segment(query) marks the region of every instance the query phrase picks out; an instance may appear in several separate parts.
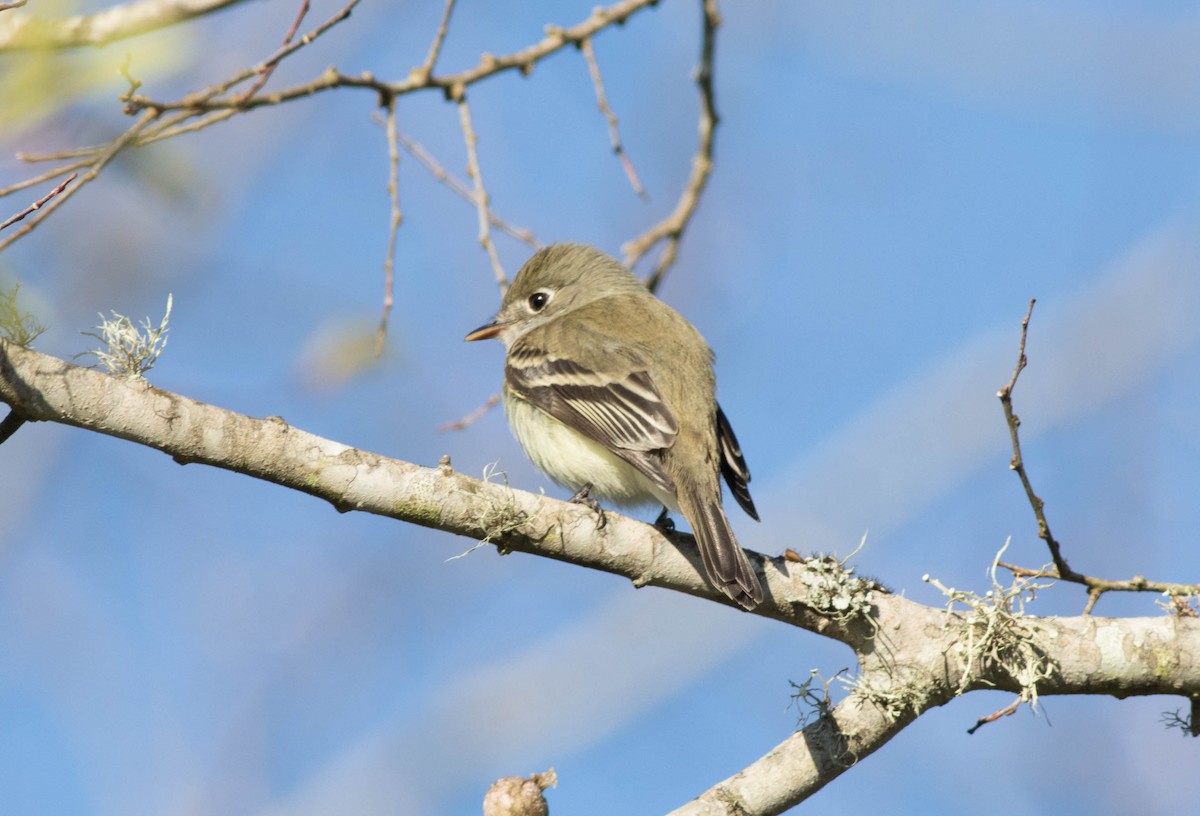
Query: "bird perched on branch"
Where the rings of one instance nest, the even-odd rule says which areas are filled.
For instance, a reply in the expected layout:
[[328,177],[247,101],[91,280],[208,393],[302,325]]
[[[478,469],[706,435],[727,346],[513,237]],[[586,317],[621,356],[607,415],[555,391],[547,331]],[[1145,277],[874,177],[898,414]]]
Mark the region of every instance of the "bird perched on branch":
[[665,510],[680,512],[692,527],[710,583],[745,609],[752,609],[764,599],[761,583],[734,535],[722,506],[721,476],[737,502],[752,518],[759,519],[748,489],[750,475],[733,430],[716,401],[712,352],[703,337],[686,319],[647,290],[622,263],[591,247],[565,243],[542,248],[525,263],[508,290],[495,320],[467,334],[466,341],[499,338],[507,349],[503,394],[510,428],[534,464],[559,484],[577,491],[576,500],[594,496],[618,505],[661,504]]

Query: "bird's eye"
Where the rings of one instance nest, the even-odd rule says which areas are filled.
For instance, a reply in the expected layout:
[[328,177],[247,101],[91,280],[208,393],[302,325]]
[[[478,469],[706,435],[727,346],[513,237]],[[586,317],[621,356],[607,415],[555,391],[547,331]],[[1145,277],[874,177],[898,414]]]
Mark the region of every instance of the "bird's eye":
[[534,312],[540,312],[548,303],[551,297],[551,293],[546,291],[538,291],[531,295],[528,300],[529,307]]

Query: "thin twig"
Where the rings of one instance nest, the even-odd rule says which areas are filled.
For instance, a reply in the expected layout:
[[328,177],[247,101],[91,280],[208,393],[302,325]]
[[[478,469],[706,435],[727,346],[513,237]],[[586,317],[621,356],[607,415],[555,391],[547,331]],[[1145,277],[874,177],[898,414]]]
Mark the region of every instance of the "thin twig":
[[1,252],[17,240],[30,232],[48,216],[90,182],[95,179],[114,156],[136,139],[137,135],[159,115],[159,111],[151,109],[144,112],[140,118],[91,162],[88,171],[78,178],[78,182],[47,203],[37,214],[30,218],[15,232],[0,242]]
[[[454,192],[471,203],[475,201],[474,195],[468,186],[446,171],[438,161],[420,144],[408,138],[402,133],[398,133],[399,144],[407,152],[415,158],[440,182],[447,186]],[[489,222],[503,232],[535,249],[540,249],[541,245],[529,229],[518,227],[499,217],[489,207],[488,214]]]
[[1010,380],[997,394],[1002,404],[1013,450],[1010,468],[1017,473],[1037,522],[1038,536],[1046,542],[1053,562],[1052,569],[1032,570],[1003,562],[997,564],[1019,576],[1052,578],[1081,585],[1088,589],[1088,598],[1082,614],[1090,614],[1101,595],[1107,592],[1152,592],[1174,596],[1200,595],[1200,584],[1191,584],[1151,581],[1142,576],[1135,576],[1127,580],[1110,580],[1082,574],[1072,569],[1063,555],[1060,543],[1052,535],[1044,509],[1044,502],[1035,492],[1025,466],[1019,436],[1020,418],[1014,413],[1012,395],[1020,375],[1028,363],[1025,351],[1030,320],[1036,299],[1031,299],[1021,325],[1017,362]]
[[674,210],[664,219],[644,233],[628,242],[622,248],[626,266],[632,267],[649,251],[660,242],[666,240],[666,245],[653,271],[646,279],[646,286],[652,292],[657,289],[666,273],[675,260],[682,236],[695,213],[712,171],[716,129],[719,122],[715,104],[715,92],[713,78],[716,31],[722,23],[716,0],[701,0],[703,12],[703,32],[700,62],[696,75],[696,81],[700,94],[699,143],[692,165],[692,171]]
[[[234,87],[263,73],[316,39],[341,22],[349,18],[353,10],[361,0],[350,0],[347,4],[315,28],[298,39],[284,45],[257,65],[243,69],[224,81],[199,91],[188,94],[176,101],[160,103],[138,95],[131,96],[125,107],[125,112],[131,114],[147,108],[152,108],[164,112],[179,110],[188,110],[194,113],[228,108],[249,109],[266,105],[276,105],[300,95],[307,95],[313,91],[294,95],[286,91],[275,92],[264,96],[244,99],[237,95],[222,99],[215,99]],[[323,79],[337,76],[337,72],[330,69],[322,74]]]
[[[464,88],[505,71],[516,70],[528,75],[538,62],[568,46],[575,46],[604,29],[622,24],[637,12],[656,5],[660,0],[623,0],[605,8],[595,8],[587,19],[572,27],[547,26],[547,35],[535,44],[503,56],[484,54],[475,66],[451,75],[422,77],[411,74],[402,81],[389,82],[378,79],[368,72],[351,76],[331,67],[311,81],[240,102],[234,97],[218,98],[232,87],[255,75],[259,67],[247,69],[220,84],[173,101],[157,100],[136,96],[129,102],[132,113],[141,107],[153,107],[163,111],[190,109],[201,111],[235,107],[247,109],[278,104],[343,87],[359,88],[397,96],[424,90],[440,90],[450,99],[457,100],[455,89]],[[312,38],[311,34],[267,59],[281,59]],[[323,26],[320,31],[348,15],[350,10],[359,0],[355,0],[338,14],[338,18]]]
[[424,63],[410,72],[410,78],[415,78],[424,82],[428,82],[440,54],[441,49],[447,34],[449,22],[455,5],[456,0],[447,0],[439,26]]
[[15,0],[12,2],[6,2],[0,3],[0,11],[4,11],[21,7],[26,6],[27,0]]
[[633,165],[624,148],[618,125],[618,119],[608,102],[602,77],[590,38],[582,41],[580,47],[585,59],[594,86],[598,108],[606,119],[613,151],[620,161],[635,193],[644,200],[649,200]]
[[387,249],[384,266],[385,280],[383,304],[379,327],[376,335],[375,352],[376,359],[381,357],[387,332],[390,314],[394,301],[394,264],[398,234],[403,218],[399,203],[398,184],[399,152],[397,144],[396,101],[394,97],[389,97],[386,101],[386,125],[385,129],[389,163],[389,174],[387,187],[390,204],[390,214]]
[[202,116],[198,114],[189,112],[186,116],[176,116],[175,121],[188,123],[164,127],[155,126],[149,129],[138,141],[137,146],[139,147],[178,136],[187,133],[196,132],[230,118],[238,113],[238,110],[229,109],[220,111],[214,111]]
[[21,181],[0,189],[0,198],[58,177],[64,174],[73,172],[90,164],[91,159],[84,159],[75,161],[32,178]]
[[1018,475],[1037,520],[1038,536],[1046,542],[1058,576],[1065,580],[1081,577],[1070,568],[1062,554],[1060,545],[1051,532],[1044,511],[1044,501],[1035,493],[1025,467],[1020,445],[1019,430],[1020,421],[1013,409],[1012,394],[1021,373],[1027,365],[1025,351],[1030,318],[1037,299],[1031,299],[1026,313],[1022,321],[1017,362],[1010,380],[997,394],[1002,404],[1014,452],[1009,466]]
[[[254,96],[267,82],[280,61],[276,60],[265,65],[260,72],[258,78],[252,86],[237,97],[242,102]],[[291,25],[287,31],[282,41],[282,46],[288,46],[292,41],[302,21],[307,14],[310,8],[309,0],[302,0],[300,7]]]
[[131,72],[132,52],[127,52],[123,61],[118,67],[118,71],[127,82],[129,86],[127,91],[117,98],[125,103],[143,84],[141,80],[134,77]]
[[1019,710],[1020,706],[1024,699],[1018,695],[1016,699],[1010,704],[999,710],[978,719],[976,723],[970,728],[966,730],[969,735],[974,734],[978,729],[984,725],[995,721],[1006,716],[1010,716]]
[[485,403],[460,419],[438,426],[437,430],[441,432],[453,430],[457,431],[462,430],[468,427],[487,413],[493,408],[501,402],[501,395],[497,393],[489,396]]
[[27,163],[36,163],[77,158],[85,158],[90,161],[108,145],[92,145],[65,150],[52,153],[32,153],[21,151],[15,152],[15,159]]
[[[69,164],[30,180],[26,180],[0,190],[2,196],[68,171],[90,166],[90,170],[66,194],[54,200],[35,218],[29,220],[22,228],[0,244],[0,251],[30,231],[57,207],[102,170],[116,153],[127,147],[137,147],[184,133],[197,131],[230,117],[237,109],[223,109],[205,116],[206,111],[193,105],[178,106],[171,113],[142,97],[134,95],[131,88],[125,108],[126,113],[143,113],[142,118],[115,140],[107,144],[47,154],[18,153],[18,159],[29,162],[77,159]],[[243,70],[230,79],[185,98],[195,101],[205,101],[253,77],[268,73],[281,61],[350,16],[351,11],[362,0],[350,0],[338,12],[299,39],[285,44],[273,54],[255,67]],[[285,40],[293,37],[304,12],[302,8]],[[198,121],[188,122],[198,116]]]
[[20,212],[12,216],[0,224],[0,231],[23,219],[28,215],[39,209],[51,199],[63,192],[67,185],[74,181],[78,174],[73,172],[72,174],[44,196],[33,203]]
[[460,118],[460,125],[465,140],[468,162],[468,174],[474,185],[474,201],[477,211],[479,230],[478,239],[487,254],[502,296],[507,289],[508,280],[497,254],[491,236],[488,214],[490,200],[485,187],[479,164],[477,150],[477,137],[473,128],[470,112],[465,93],[461,89],[457,89],[457,101]]

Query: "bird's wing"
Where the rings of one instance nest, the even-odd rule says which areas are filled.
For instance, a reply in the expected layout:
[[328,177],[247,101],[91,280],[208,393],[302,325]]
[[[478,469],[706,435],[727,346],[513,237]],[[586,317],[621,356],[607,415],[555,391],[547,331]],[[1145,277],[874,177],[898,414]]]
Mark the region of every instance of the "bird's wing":
[[546,350],[535,332],[518,340],[509,351],[506,367],[506,385],[518,396],[619,456],[663,490],[675,492],[675,483],[663,466],[661,452],[673,445],[679,429],[676,418],[662,400],[660,393],[635,352],[625,350],[618,356],[609,357],[606,366],[604,349],[592,346],[576,360],[559,357]]
[[747,486],[752,479],[733,428],[718,403],[716,414],[717,431],[721,455],[721,472],[734,498],[746,513],[758,522],[759,517]]

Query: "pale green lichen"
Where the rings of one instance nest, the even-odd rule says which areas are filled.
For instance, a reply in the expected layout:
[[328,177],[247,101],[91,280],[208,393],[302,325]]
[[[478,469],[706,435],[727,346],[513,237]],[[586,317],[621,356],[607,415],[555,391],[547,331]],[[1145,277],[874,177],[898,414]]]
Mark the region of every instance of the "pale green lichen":
[[[468,555],[483,546],[503,540],[507,535],[521,528],[527,520],[526,514],[518,508],[515,494],[510,488],[498,498],[490,494],[484,499],[486,505],[479,518],[479,524],[485,533],[483,538],[476,544],[464,552],[450,557],[447,561],[459,559]],[[483,482],[490,482],[498,477],[507,488],[507,475],[493,463],[486,466],[483,473]]]
[[1020,698],[1036,710],[1039,682],[1052,678],[1057,666],[1041,642],[1036,626],[1031,624],[1024,608],[1036,598],[1037,591],[1052,584],[1038,584],[1033,577],[1014,575],[1011,584],[1004,586],[997,580],[996,573],[1001,555],[1008,546],[1007,541],[997,554],[990,569],[991,589],[982,595],[945,586],[927,574],[923,579],[938,588],[948,599],[946,625],[955,631],[954,643],[963,668],[955,694],[962,694],[973,685],[984,682],[979,674],[985,670],[1006,675],[1018,685]]
[[16,345],[27,347],[47,329],[29,313],[21,310],[17,304],[17,298],[20,288],[20,283],[14,283],[11,289],[0,289],[0,337]]
[[147,317],[138,328],[129,318],[114,311],[111,319],[100,316],[102,321],[95,332],[84,332],[85,336],[93,337],[102,343],[103,347],[84,352],[75,356],[93,355],[109,374],[136,381],[143,381],[145,373],[151,369],[165,348],[173,299],[169,293],[164,317],[156,328]]
[[816,611],[840,623],[844,624],[856,619],[872,620],[874,592],[881,588],[877,582],[854,575],[854,568],[845,566],[849,559],[861,549],[861,545],[843,561],[830,556],[814,556],[799,561],[803,569],[798,577],[806,589],[804,603]]
[[924,710],[928,699],[928,693],[915,683],[900,682],[891,676],[882,681],[879,675],[849,675],[839,678],[853,696],[861,702],[873,705],[894,722],[909,714],[918,715]]

